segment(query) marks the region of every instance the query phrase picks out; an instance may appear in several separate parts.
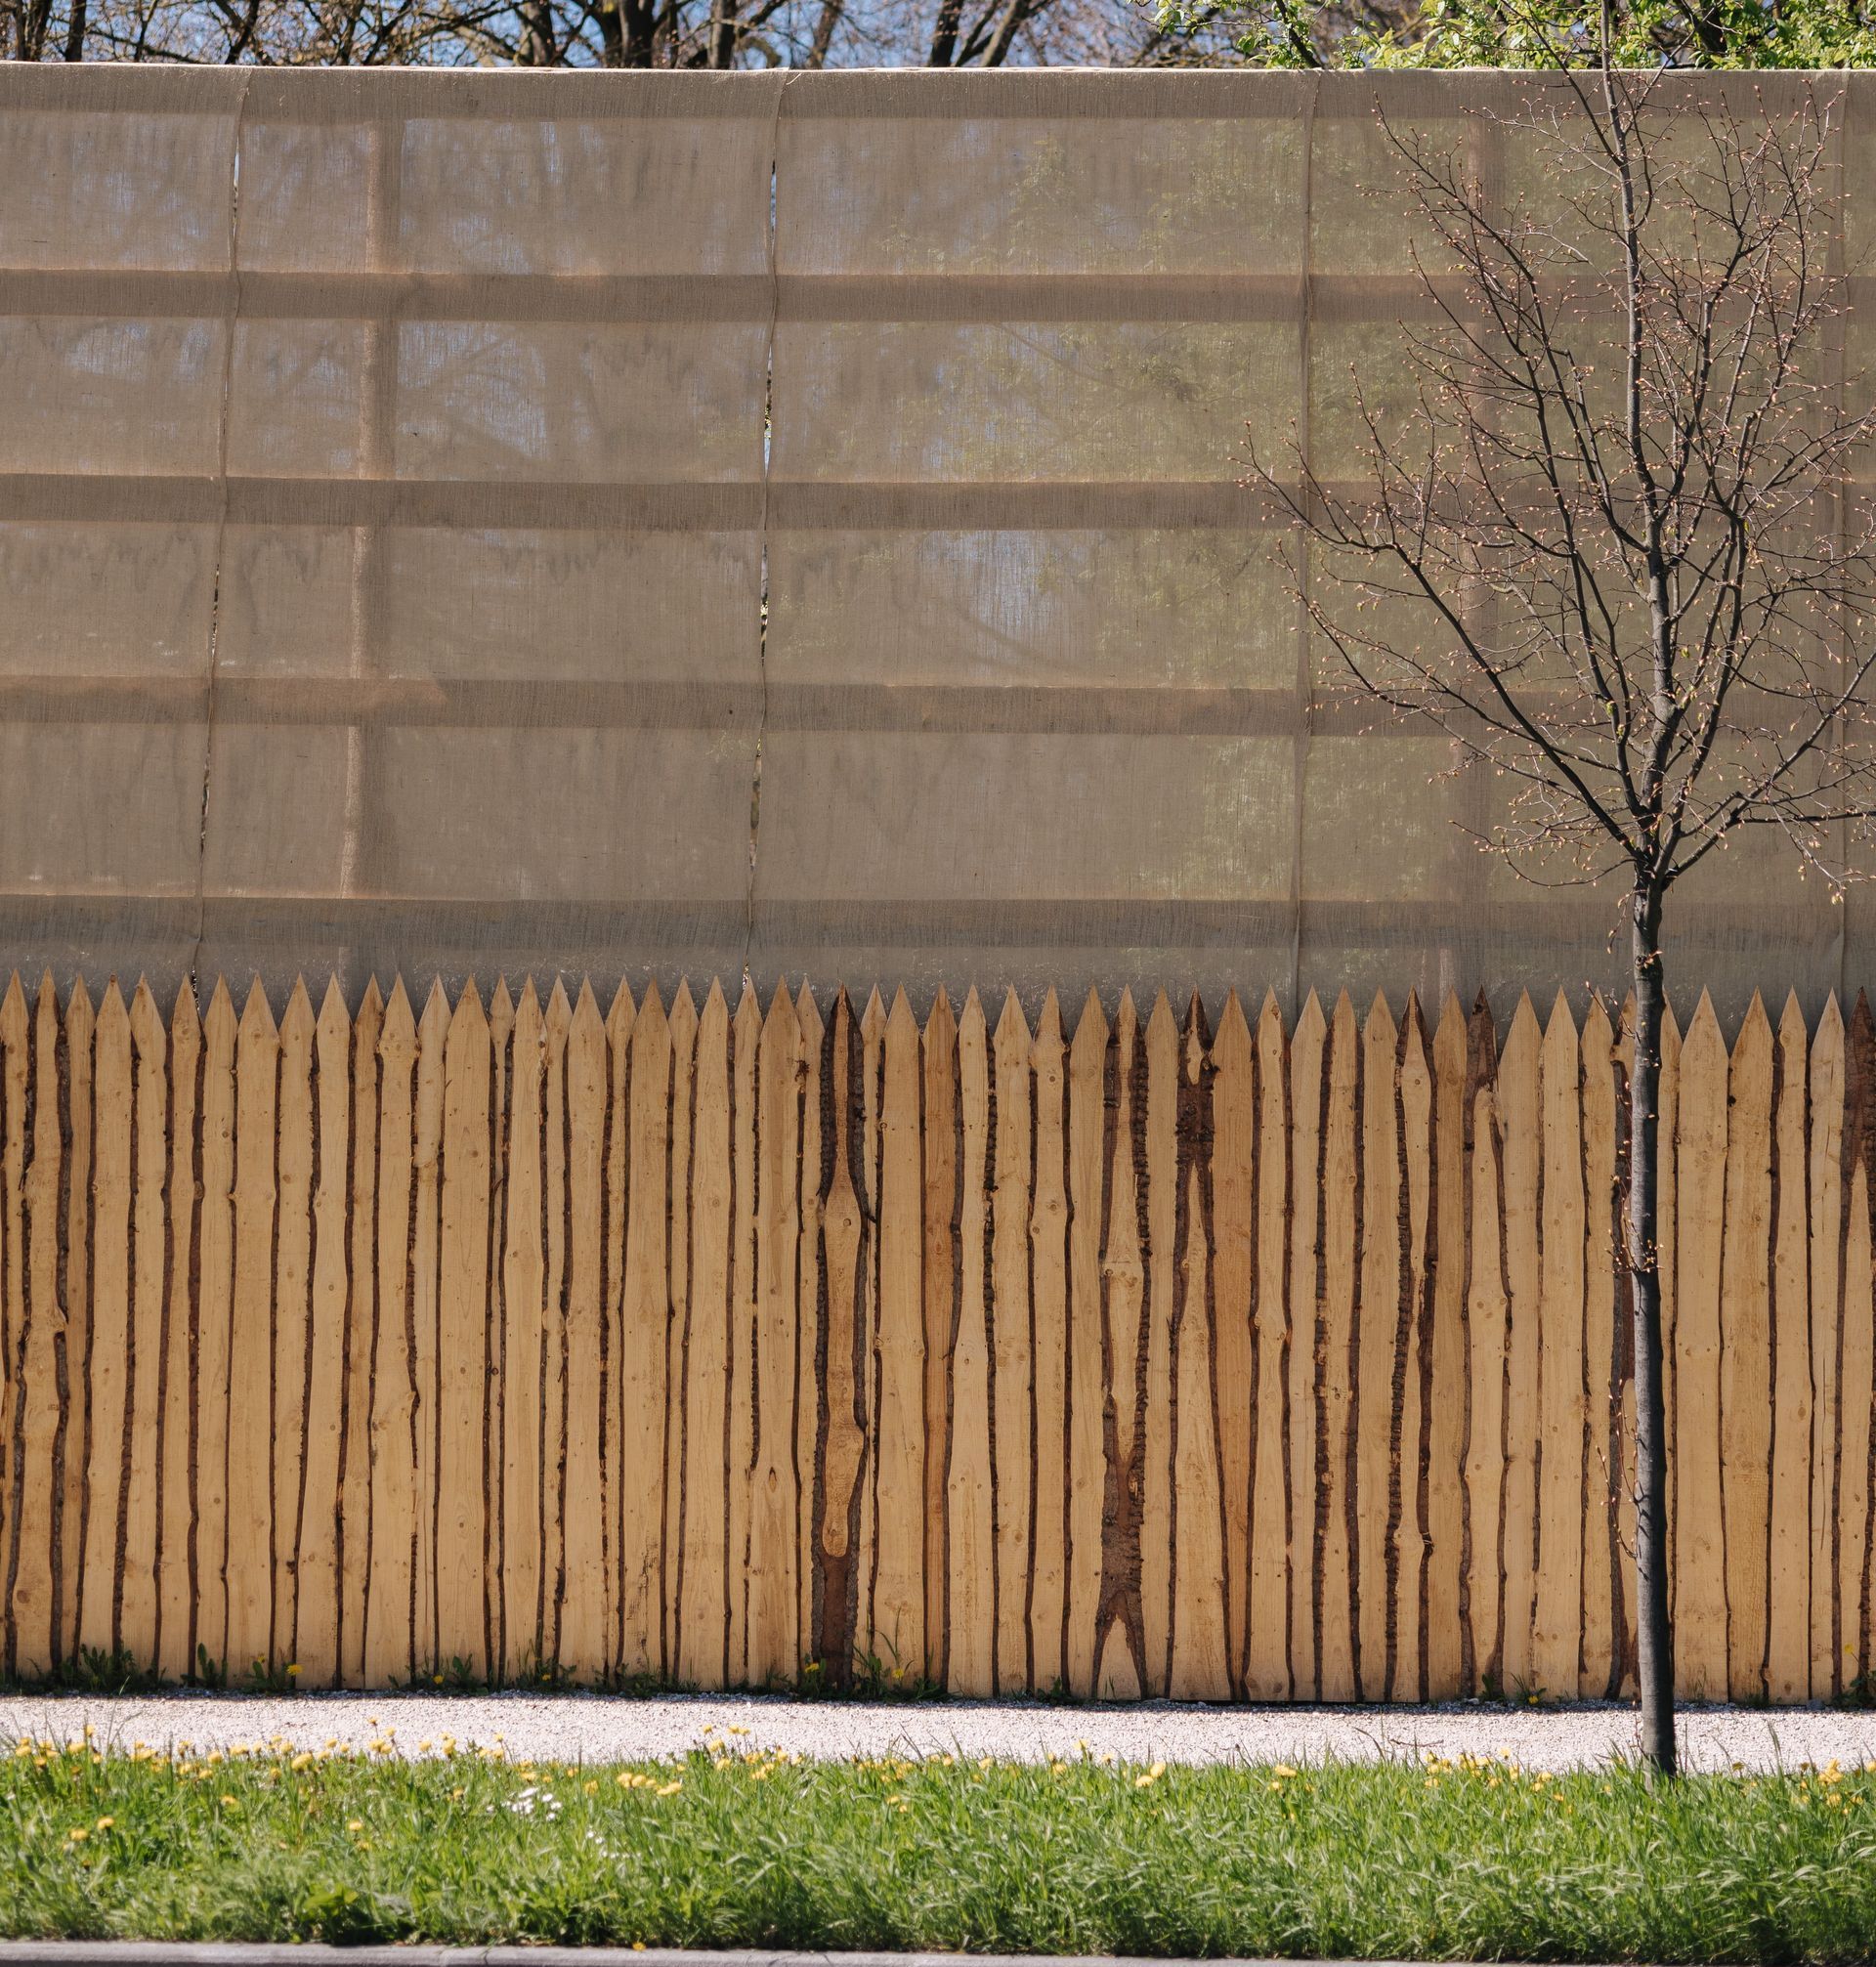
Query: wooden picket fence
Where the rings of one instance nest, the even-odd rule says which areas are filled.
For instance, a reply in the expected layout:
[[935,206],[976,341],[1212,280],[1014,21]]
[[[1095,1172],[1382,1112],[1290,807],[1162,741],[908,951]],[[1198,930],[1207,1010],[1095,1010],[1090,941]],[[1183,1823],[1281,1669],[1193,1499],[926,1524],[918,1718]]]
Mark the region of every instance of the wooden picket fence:
[[[181,995],[167,1023],[149,990],[27,994],[16,978],[0,1005],[0,1557],[8,1670],[30,1676],[85,1647],[125,1651],[177,1679],[209,1667],[376,1687],[441,1674],[737,1686],[865,1675],[989,1691],[1398,1700],[1490,1687],[1574,1696],[1621,1689],[1632,1660],[1630,1376],[1618,1224],[1627,1098],[1620,1019],[1520,1003],[1501,1042],[1485,1008],[1306,1004],[1291,1028],[1268,999],[1256,1016],[1087,1002],[1069,1036],[1058,1006],[937,1002],[921,1031],[907,999],[706,994],[508,992],[323,999]],[[1795,1700],[1836,1692],[1870,1664],[1875,1027],[1866,1005],[1770,1023],[1757,1000],[1729,1050],[1707,1000],[1670,1048],[1662,1126],[1680,1684],[1687,1692]]]

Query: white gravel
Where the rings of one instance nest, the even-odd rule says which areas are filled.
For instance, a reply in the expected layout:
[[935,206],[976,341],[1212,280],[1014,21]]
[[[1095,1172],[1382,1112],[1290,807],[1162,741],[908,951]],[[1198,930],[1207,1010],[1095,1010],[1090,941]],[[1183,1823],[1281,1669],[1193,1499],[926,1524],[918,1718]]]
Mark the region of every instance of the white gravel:
[[[707,1727],[737,1732],[734,1747],[782,1749],[816,1757],[945,1752],[1034,1761],[1085,1752],[1141,1762],[1308,1761],[1506,1752],[1531,1769],[1592,1766],[1635,1748],[1634,1710],[1606,1703],[1523,1711],[1472,1703],[1422,1708],[1210,1707],[1163,1702],[1094,1707],[958,1701],[927,1704],[802,1703],[780,1697],[691,1696],[307,1694],[288,1698],[180,1693],[149,1696],[27,1695],[0,1698],[0,1744],[27,1734],[66,1741],[91,1725],[103,1742],[166,1748],[182,1740],[200,1750],[282,1738],[295,1748],[388,1741],[412,1756],[451,1738],[459,1745],[502,1746],[511,1759],[606,1761],[669,1757],[699,1745]],[[1837,1759],[1850,1767],[1876,1760],[1876,1713],[1814,1709],[1753,1710],[1691,1708],[1681,1717],[1686,1759],[1694,1767],[1766,1769]]]

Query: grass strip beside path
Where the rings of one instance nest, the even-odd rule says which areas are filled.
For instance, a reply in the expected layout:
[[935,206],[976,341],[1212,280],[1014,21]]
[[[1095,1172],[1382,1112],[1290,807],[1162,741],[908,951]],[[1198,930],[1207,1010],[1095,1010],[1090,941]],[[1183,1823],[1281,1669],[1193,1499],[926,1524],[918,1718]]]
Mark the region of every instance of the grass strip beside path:
[[1876,1773],[1803,1770],[1784,1776],[1700,1775],[1652,1791],[1635,1772],[1531,1775],[1505,1761],[1145,1769],[1087,1759],[1040,1767],[953,1758],[808,1763],[716,1736],[678,1763],[598,1767],[511,1763],[501,1751],[434,1743],[431,1755],[294,1753],[266,1743],[230,1755],[31,1741],[0,1763],[0,1934],[17,1937],[585,1944],[1124,1954],[1662,1961],[1853,1961],[1876,1957]]

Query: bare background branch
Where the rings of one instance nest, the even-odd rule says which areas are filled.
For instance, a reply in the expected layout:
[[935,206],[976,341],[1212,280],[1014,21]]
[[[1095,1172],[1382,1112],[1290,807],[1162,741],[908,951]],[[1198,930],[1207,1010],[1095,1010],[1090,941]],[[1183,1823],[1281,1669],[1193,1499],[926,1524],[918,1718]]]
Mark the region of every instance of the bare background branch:
[[147,60],[300,65],[406,64],[721,69],[775,67],[1241,64],[1251,61],[1228,22],[1173,25],[1134,0],[0,0],[0,57],[32,60]]

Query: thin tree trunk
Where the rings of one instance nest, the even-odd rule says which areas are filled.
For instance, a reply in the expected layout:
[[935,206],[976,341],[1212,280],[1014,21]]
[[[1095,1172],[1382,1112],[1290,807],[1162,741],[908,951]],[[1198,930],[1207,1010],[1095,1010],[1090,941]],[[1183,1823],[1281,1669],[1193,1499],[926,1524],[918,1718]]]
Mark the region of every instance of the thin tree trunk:
[[1666,1500],[1667,1496],[1660,1273],[1658,1125],[1664,1000],[1660,932],[1661,895],[1658,885],[1639,882],[1632,903],[1632,975],[1636,1007],[1631,1093],[1630,1184],[1627,1236],[1633,1313],[1636,1405],[1636,1480],[1637,1668],[1642,1759],[1662,1775],[1677,1774],[1673,1637],[1669,1614]]
[[963,0],[940,0],[934,22],[926,64],[933,67],[947,67],[952,65],[962,14]]
[[522,31],[518,64],[531,67],[545,67],[555,65],[557,60],[552,16],[545,0],[524,0],[520,13]]
[[706,65],[713,70],[727,71],[734,67],[739,39],[738,0],[714,0],[706,49]]
[[640,69],[654,66],[656,58],[656,24],[650,0],[620,0],[621,36],[618,66]]
[[1004,65],[1018,30],[1031,11],[1027,0],[1008,0],[1008,4],[984,58],[983,66],[996,67]]
[[845,0],[823,0],[808,58],[804,65],[812,71],[825,68],[834,35],[844,11]]
[[27,0],[17,16],[20,53],[21,59],[36,62],[43,58],[49,34],[51,16],[51,0]]

